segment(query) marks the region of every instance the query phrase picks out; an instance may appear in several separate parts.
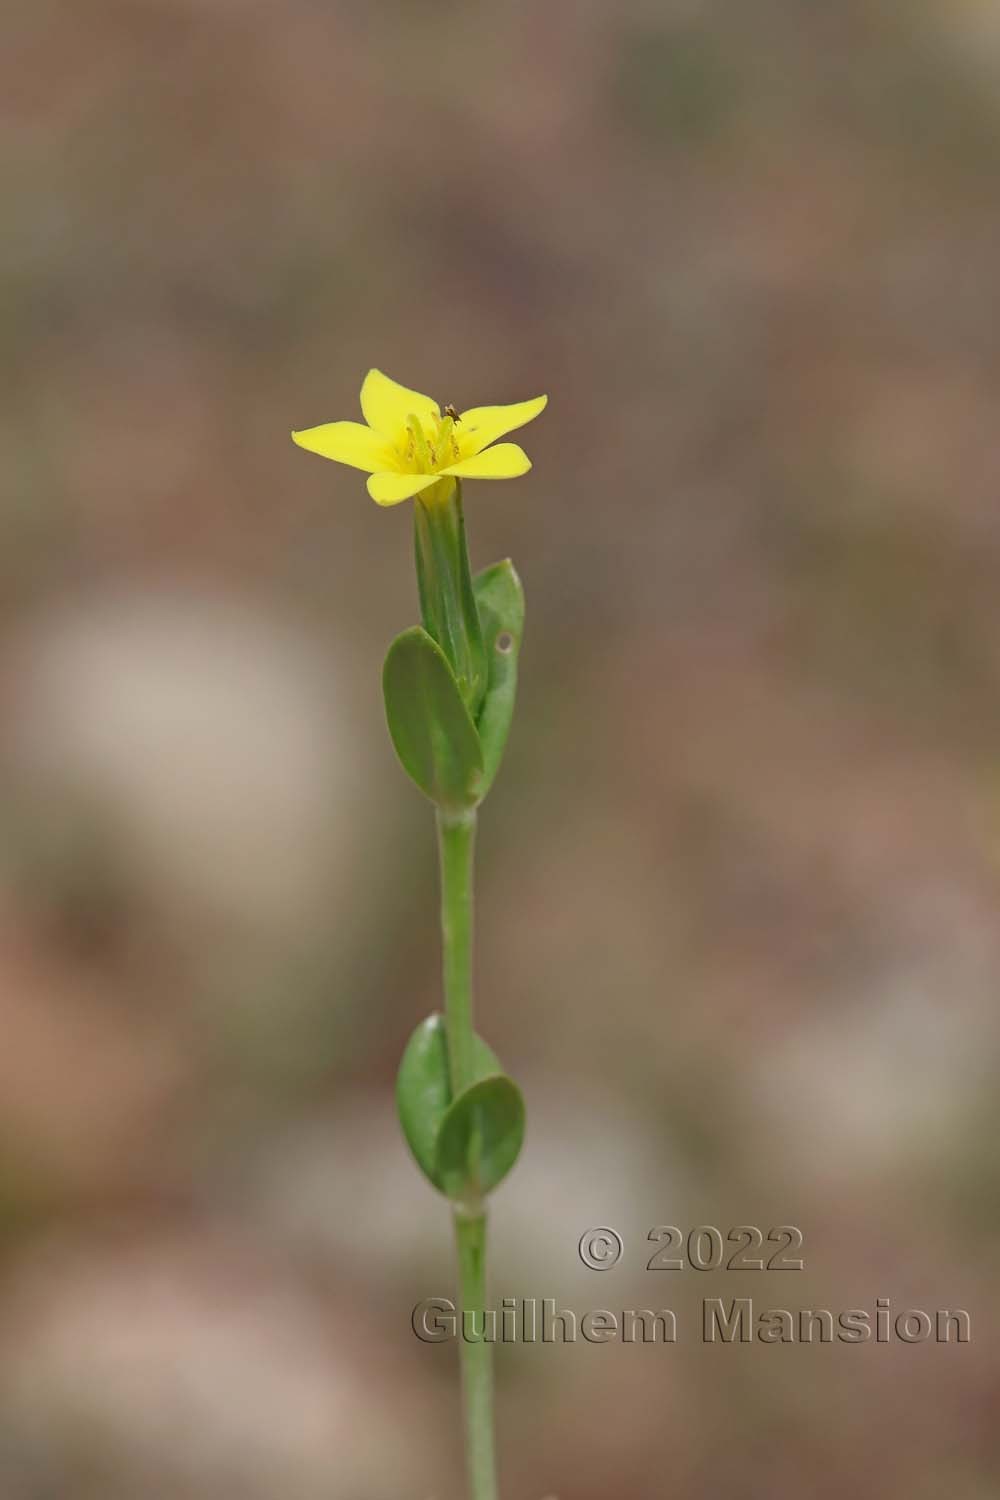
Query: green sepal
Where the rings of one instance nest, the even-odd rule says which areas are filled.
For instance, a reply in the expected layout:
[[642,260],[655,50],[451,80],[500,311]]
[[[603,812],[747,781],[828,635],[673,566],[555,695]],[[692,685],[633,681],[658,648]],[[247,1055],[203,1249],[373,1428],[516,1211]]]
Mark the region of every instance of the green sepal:
[[473,718],[478,714],[488,683],[486,656],[469,564],[460,481],[444,479],[414,501],[415,558],[422,622],[429,635],[440,645],[453,670],[460,693]]
[[519,652],[523,635],[525,609],[523,589],[512,563],[507,559],[475,575],[473,586],[482,628],[488,675],[487,689],[476,723],[482,747],[484,774],[479,797],[485,796],[495,778],[505,749],[515,706]]
[[[404,1136],[418,1165],[435,1187],[445,1191],[437,1170],[436,1146],[441,1126],[452,1102],[445,1022],[441,1013],[434,1013],[423,1021],[414,1031],[404,1052],[397,1077],[396,1092],[397,1108]],[[492,1049],[476,1035],[473,1044],[473,1066],[478,1080],[501,1073],[501,1065]]]
[[482,794],[483,758],[479,736],[457,686],[453,671],[440,647],[419,625],[400,634],[389,648],[383,670],[383,689],[388,729],[401,764],[420,789],[437,805],[450,811],[474,807]]
[[525,1109],[521,1092],[510,1078],[501,1073],[496,1073],[473,1084],[462,1092],[449,1107],[441,1123],[436,1142],[436,1175],[445,1193],[454,1201],[475,1202],[496,1187],[514,1166],[522,1147],[525,1127]]

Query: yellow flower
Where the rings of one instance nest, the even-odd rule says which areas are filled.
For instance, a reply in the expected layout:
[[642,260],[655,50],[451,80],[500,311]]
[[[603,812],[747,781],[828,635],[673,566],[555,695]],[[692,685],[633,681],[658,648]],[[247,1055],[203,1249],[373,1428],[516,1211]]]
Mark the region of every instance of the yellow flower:
[[447,407],[444,416],[436,402],[395,382],[374,368],[366,377],[359,397],[366,424],[341,420],[291,434],[300,447],[370,473],[367,485],[370,496],[382,506],[393,505],[415,496],[445,478],[503,479],[517,477],[529,471],[531,464],[523,450],[515,443],[495,443],[497,439],[539,416],[548,401],[546,396],[511,405],[474,408],[459,414]]

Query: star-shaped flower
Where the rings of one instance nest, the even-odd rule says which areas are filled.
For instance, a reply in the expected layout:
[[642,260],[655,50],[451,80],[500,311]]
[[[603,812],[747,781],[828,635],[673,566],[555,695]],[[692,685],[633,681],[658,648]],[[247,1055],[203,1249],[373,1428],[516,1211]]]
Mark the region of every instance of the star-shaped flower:
[[368,492],[380,506],[394,505],[419,494],[444,479],[499,479],[519,477],[531,468],[530,460],[519,445],[495,441],[537,417],[548,403],[546,395],[512,405],[472,408],[460,414],[448,406],[443,414],[434,400],[398,384],[374,368],[364,379],[360,399],[365,422],[339,421],[292,433],[293,440],[302,448],[369,473]]

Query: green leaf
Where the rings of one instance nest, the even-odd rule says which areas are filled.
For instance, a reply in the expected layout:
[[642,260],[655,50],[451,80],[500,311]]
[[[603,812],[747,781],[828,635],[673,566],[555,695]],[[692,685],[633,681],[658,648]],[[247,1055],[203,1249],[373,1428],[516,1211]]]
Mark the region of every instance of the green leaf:
[[513,1167],[521,1150],[525,1126],[525,1110],[521,1092],[510,1078],[498,1072],[473,1084],[455,1099],[444,1116],[437,1138],[436,1172],[446,1194],[452,1199],[477,1199],[497,1186]]
[[423,628],[415,626],[399,635],[389,649],[383,671],[383,689],[388,727],[396,752],[405,770],[427,796],[444,809],[457,810],[474,806],[480,798],[484,762],[478,734],[461,696],[451,668],[442,651]]
[[[396,1085],[397,1108],[404,1135],[415,1159],[423,1172],[435,1186],[444,1191],[436,1166],[436,1146],[441,1125],[452,1101],[448,1063],[445,1023],[442,1015],[436,1012],[422,1022],[413,1033],[403,1054]],[[473,1064],[478,1079],[500,1073],[501,1065],[492,1049],[477,1035],[474,1039]]]
[[477,723],[484,763],[484,775],[479,798],[486,795],[498,771],[509,733],[515,704],[519,652],[523,635],[525,606],[522,586],[512,563],[505,559],[480,573],[472,581],[481,622],[488,669],[487,689]]

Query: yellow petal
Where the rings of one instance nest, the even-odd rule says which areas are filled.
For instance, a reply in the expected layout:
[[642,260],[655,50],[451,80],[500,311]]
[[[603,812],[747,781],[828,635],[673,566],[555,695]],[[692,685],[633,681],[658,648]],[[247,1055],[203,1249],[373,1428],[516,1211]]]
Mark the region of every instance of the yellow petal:
[[467,458],[441,471],[445,475],[461,478],[500,479],[517,477],[527,472],[532,465],[522,448],[512,443],[503,443],[481,453]]
[[415,414],[425,426],[440,419],[439,405],[428,397],[400,385],[374,368],[368,372],[362,387],[360,401],[366,422],[390,443],[396,444],[405,440],[407,417]]
[[379,472],[371,475],[367,483],[368,492],[377,503],[384,506],[394,505],[410,498],[438,482],[439,476],[435,474],[430,475],[394,472]]
[[398,461],[391,448],[379,435],[363,424],[347,421],[340,421],[292,433],[293,440],[298,446],[325,457],[371,473],[390,467]]
[[480,452],[498,438],[526,424],[538,416],[544,409],[547,403],[547,395],[527,401],[509,405],[474,408],[463,413],[455,430],[463,455],[469,457]]

